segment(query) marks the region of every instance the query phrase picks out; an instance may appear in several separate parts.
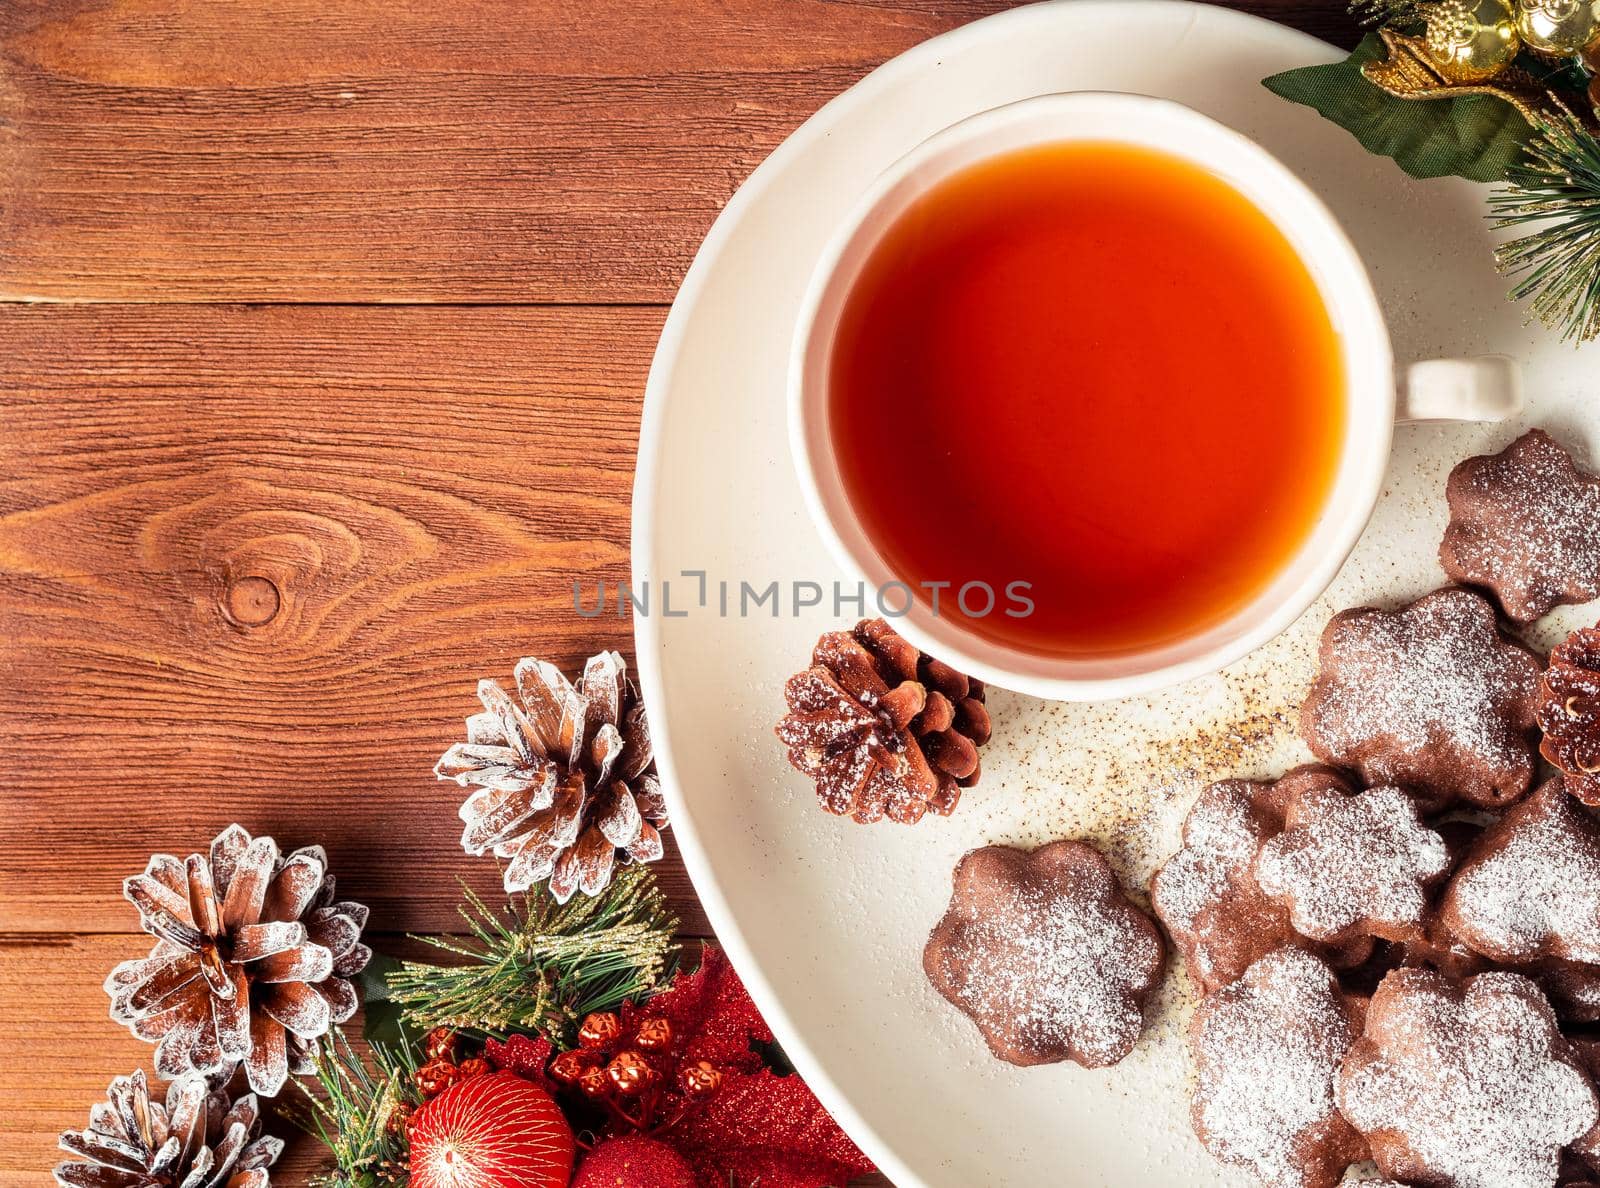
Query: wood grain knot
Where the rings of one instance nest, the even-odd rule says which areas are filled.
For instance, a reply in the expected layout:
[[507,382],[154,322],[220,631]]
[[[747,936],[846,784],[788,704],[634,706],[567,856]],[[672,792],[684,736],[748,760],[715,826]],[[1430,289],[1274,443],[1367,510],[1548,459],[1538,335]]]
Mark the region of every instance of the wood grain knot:
[[241,627],[250,628],[263,626],[277,616],[281,606],[281,598],[277,585],[269,579],[259,576],[246,576],[233,581],[226,589],[222,605],[223,614],[232,623]]

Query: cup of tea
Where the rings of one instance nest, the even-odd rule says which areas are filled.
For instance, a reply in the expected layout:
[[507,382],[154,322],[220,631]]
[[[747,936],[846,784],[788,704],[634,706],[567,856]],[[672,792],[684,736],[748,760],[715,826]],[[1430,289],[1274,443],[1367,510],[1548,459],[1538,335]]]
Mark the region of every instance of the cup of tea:
[[1396,420],[1501,420],[1520,409],[1519,372],[1504,356],[1418,362],[1397,373],[1386,324],[1363,263],[1330,211],[1293,173],[1250,139],[1175,102],[1129,94],[1084,92],[1041,96],[984,112],[937,133],[888,169],[861,199],[823,252],[803,303],[787,378],[792,449],[812,517],[839,563],[898,612],[895,626],[923,649],[998,686],[1059,700],[1094,700],[1151,691],[1226,666],[1281,632],[1324,591],[1360,537],[1380,494]]

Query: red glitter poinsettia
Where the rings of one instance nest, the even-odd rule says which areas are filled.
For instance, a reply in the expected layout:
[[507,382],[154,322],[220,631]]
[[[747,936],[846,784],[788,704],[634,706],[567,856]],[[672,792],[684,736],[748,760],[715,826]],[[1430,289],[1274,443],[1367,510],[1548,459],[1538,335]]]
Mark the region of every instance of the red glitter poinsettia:
[[538,1084],[553,1096],[557,1093],[557,1085],[547,1076],[546,1068],[555,1051],[551,1042],[543,1036],[532,1037],[522,1034],[512,1034],[504,1042],[491,1038],[485,1040],[483,1056],[495,1070],[508,1071]]
[[686,1158],[702,1188],[758,1183],[763,1188],[816,1188],[841,1184],[876,1169],[835,1123],[798,1075],[781,1076],[769,1069],[755,1045],[771,1044],[774,1038],[724,954],[718,949],[706,948],[700,970],[677,978],[672,985],[642,1006],[624,1005],[624,1027],[646,1016],[665,1016],[672,1024],[683,1064],[705,1059],[723,1072],[721,1088],[710,1100],[659,1136]]

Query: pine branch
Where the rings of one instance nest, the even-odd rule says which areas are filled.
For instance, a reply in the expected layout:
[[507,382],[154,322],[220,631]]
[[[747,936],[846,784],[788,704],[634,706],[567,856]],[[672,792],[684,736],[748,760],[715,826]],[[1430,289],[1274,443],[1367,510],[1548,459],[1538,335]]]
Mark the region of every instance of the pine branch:
[[370,1045],[371,1060],[362,1060],[338,1027],[319,1048],[314,1075],[323,1092],[316,1094],[298,1079],[294,1083],[307,1099],[303,1106],[280,1105],[281,1113],[329,1149],[336,1169],[311,1181],[316,1188],[396,1188],[407,1183],[407,1149],[403,1133],[391,1134],[387,1123],[397,1107],[419,1105],[413,1077],[417,1067],[416,1053],[407,1045],[392,1049],[378,1044]]
[[1565,109],[1541,122],[1527,148],[1526,160],[1508,172],[1507,185],[1489,198],[1497,229],[1526,228],[1525,233],[1501,246],[1495,256],[1502,271],[1518,279],[1510,295],[1516,300],[1529,300],[1533,315],[1546,325],[1561,330],[1563,337],[1582,343],[1600,337],[1600,139]]
[[1403,29],[1421,25],[1423,21],[1423,0],[1351,0],[1348,11],[1363,24],[1372,27],[1395,27]]
[[538,1031],[562,1043],[588,1012],[616,1009],[624,1000],[648,993],[670,975],[678,954],[673,939],[678,924],[648,868],[638,864],[621,868],[611,886],[600,897],[579,897],[562,906],[540,893],[497,913],[469,890],[460,912],[476,943],[442,938],[416,938],[465,960],[464,964],[446,966],[406,961],[389,976],[390,993],[409,1023],[420,1029],[447,1027],[501,1034],[511,1031]]

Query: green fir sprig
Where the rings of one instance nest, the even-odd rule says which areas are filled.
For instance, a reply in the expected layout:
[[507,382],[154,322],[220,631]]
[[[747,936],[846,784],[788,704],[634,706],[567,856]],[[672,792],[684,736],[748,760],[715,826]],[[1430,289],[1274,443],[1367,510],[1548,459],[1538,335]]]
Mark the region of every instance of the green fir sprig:
[[1579,344],[1600,337],[1600,139],[1576,116],[1566,109],[1541,121],[1526,149],[1525,160],[1507,171],[1507,185],[1489,198],[1497,229],[1525,229],[1525,233],[1499,247],[1495,256],[1502,271],[1518,279],[1512,291],[1513,299],[1529,301],[1533,316]]
[[1363,24],[1372,27],[1391,27],[1404,29],[1420,25],[1423,21],[1424,0],[1351,0],[1348,11]]
[[315,1093],[302,1079],[293,1082],[307,1100],[301,1105],[279,1107],[287,1117],[330,1150],[334,1169],[312,1179],[313,1188],[397,1188],[408,1183],[408,1151],[403,1127],[390,1127],[390,1120],[397,1110],[407,1111],[421,1103],[413,1078],[418,1064],[414,1048],[403,1041],[397,1046],[370,1044],[368,1057],[362,1057],[337,1027],[319,1047],[313,1076],[321,1091]]
[[512,1031],[542,1032],[558,1044],[569,1042],[578,1022],[589,1012],[615,1010],[624,1000],[648,994],[672,974],[678,951],[673,939],[678,924],[653,876],[645,866],[622,866],[610,887],[597,898],[578,897],[563,906],[538,893],[496,912],[469,890],[460,912],[474,940],[427,936],[417,939],[465,960],[453,966],[404,961],[388,975],[389,992],[407,1023],[421,1031],[439,1026],[501,1035]]

